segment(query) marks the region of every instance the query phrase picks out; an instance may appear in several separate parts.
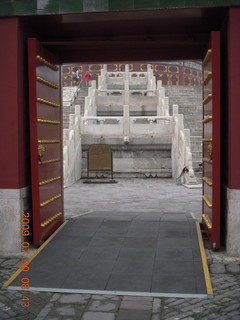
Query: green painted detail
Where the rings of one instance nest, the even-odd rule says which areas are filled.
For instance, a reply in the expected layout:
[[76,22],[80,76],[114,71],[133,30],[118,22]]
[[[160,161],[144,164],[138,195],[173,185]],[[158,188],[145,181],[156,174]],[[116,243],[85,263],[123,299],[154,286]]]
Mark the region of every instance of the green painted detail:
[[92,12],[101,11],[124,10],[155,9],[174,8],[206,7],[233,6],[240,6],[240,0],[68,0],[70,1],[64,0],[0,0],[0,16],[14,16],[44,14],[50,14],[54,13],[56,14],[71,13]]
[[108,11],[109,9],[109,0],[83,0],[83,11],[85,12]]
[[129,10],[134,9],[134,2],[136,1],[132,0],[109,0],[109,10]]
[[187,7],[185,5],[186,0],[171,0],[167,1],[163,0],[158,1],[160,2],[160,7],[163,8],[179,8],[179,7],[183,8]]
[[5,0],[1,0],[0,3],[0,16],[10,16],[25,15],[29,15],[36,14],[37,10],[37,0],[27,1],[20,0],[16,1]]
[[240,1],[238,0],[228,0],[230,1],[224,0],[185,0],[185,7],[209,7],[226,6],[231,6],[240,5]]
[[155,8],[159,8],[160,4],[160,0],[137,0],[139,1],[134,1],[134,9],[144,9]]
[[59,0],[59,12],[62,13],[68,12],[69,13],[82,12],[84,7],[83,6],[83,0],[73,1]]

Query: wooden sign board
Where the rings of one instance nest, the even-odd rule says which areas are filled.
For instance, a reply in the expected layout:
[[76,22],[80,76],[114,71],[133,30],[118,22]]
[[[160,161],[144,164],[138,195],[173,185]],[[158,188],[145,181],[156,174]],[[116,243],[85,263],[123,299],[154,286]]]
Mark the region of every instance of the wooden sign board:
[[104,144],[100,144],[98,145],[93,145],[89,147],[88,152],[88,171],[112,171],[112,154],[110,146]]

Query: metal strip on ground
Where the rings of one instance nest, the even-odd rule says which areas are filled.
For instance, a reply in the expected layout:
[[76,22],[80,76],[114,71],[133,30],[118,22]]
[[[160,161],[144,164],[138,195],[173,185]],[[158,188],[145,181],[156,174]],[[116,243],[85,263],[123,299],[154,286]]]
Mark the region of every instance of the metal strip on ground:
[[[30,264],[30,263],[46,246],[56,235],[56,234],[60,232],[63,227],[69,222],[67,221],[66,221],[52,234],[36,252],[27,260],[25,264]],[[22,271],[23,267],[21,267],[3,284],[2,288],[8,287]],[[14,289],[17,290],[21,290],[19,289]]]
[[201,254],[202,261],[204,274],[205,278],[206,286],[208,295],[213,295],[213,291],[212,287],[211,282],[209,271],[206,256],[204,246],[201,233],[200,225],[198,221],[196,221],[196,225],[198,237],[200,250]]
[[[194,294],[172,293],[163,293],[141,292],[119,291],[96,290],[71,289],[59,288],[49,288],[35,287],[31,287],[28,291],[41,292],[67,293],[90,294],[95,295],[93,294],[100,295],[112,295],[129,296],[150,297],[159,297],[180,298],[195,298],[210,299],[213,297],[207,294]],[[8,286],[10,287],[4,288],[8,290],[21,291],[27,291],[16,286]]]

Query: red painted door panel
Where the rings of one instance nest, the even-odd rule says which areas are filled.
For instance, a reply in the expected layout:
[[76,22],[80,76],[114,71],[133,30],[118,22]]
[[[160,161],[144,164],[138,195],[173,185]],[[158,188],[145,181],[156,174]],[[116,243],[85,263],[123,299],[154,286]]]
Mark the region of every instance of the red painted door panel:
[[203,82],[203,91],[204,95],[203,100],[203,204],[202,221],[210,242],[211,248],[216,249],[220,248],[220,32],[212,32],[211,37],[210,45],[203,62],[204,81]]
[[63,211],[63,195],[62,154],[61,105],[60,68],[57,57],[52,54],[42,47],[36,39],[30,38],[28,42],[29,91],[30,121],[31,166],[33,225],[33,240],[35,245],[41,245],[47,237],[57,229],[62,223],[64,218]]

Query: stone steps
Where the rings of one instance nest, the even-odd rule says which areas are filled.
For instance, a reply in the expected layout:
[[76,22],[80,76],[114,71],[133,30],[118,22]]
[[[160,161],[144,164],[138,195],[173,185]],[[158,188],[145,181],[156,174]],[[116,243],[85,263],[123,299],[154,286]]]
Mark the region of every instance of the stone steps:
[[[178,104],[180,113],[184,114],[185,128],[190,128],[192,158],[193,162],[193,167],[196,171],[198,181],[201,183],[201,173],[199,165],[202,161],[202,125],[201,121],[202,117],[201,94],[199,93],[199,89],[189,87],[185,88],[181,87],[180,89],[175,87],[168,90],[166,88],[166,94],[169,98],[170,115],[171,113],[172,104]],[[114,172],[116,173],[116,177],[144,177],[171,177],[171,155],[164,156],[153,154],[152,151],[148,151],[145,159],[142,155],[146,150],[146,146],[136,147],[134,151],[128,152],[122,150],[122,148],[119,148],[113,152],[115,165]],[[64,107],[64,117],[63,115],[64,128],[68,128],[69,124],[69,115],[74,113],[74,109],[75,105],[81,105],[81,115],[84,115],[84,110],[85,98],[88,94],[88,88],[81,88],[72,105],[68,107]],[[123,114],[122,106],[116,107],[105,106],[98,108],[98,116],[122,116]],[[133,110],[130,113],[131,116],[156,116],[156,112],[152,106],[151,110],[146,110],[143,108],[139,110]],[[86,175],[86,154],[83,157],[83,167],[82,172],[84,178]],[[107,88],[110,89],[124,89],[118,85]],[[146,89],[135,86],[129,89],[135,90]],[[158,147],[155,144],[151,147]],[[144,164],[144,168],[140,167]],[[113,150],[116,146],[113,145]]]
[[[199,166],[202,162],[202,99],[202,87],[200,86],[190,87],[192,86],[165,86],[165,93],[169,98],[170,114],[172,114],[172,105],[177,104],[179,108],[179,113],[184,115],[184,128],[190,129],[191,149],[192,154],[193,166],[194,171],[199,169]],[[196,173],[201,176],[201,172]]]
[[72,106],[64,106],[63,109],[63,128],[65,129],[69,128],[69,115],[75,113],[75,105],[79,105],[81,106],[81,110],[80,112],[82,117],[84,114],[85,97],[88,95],[88,87],[81,87],[75,99],[71,105]]

